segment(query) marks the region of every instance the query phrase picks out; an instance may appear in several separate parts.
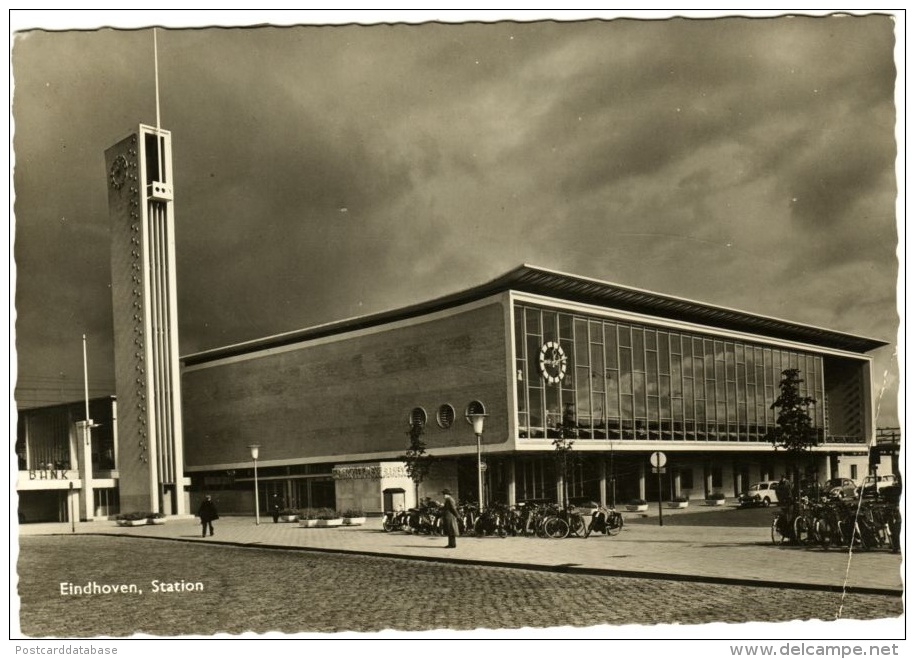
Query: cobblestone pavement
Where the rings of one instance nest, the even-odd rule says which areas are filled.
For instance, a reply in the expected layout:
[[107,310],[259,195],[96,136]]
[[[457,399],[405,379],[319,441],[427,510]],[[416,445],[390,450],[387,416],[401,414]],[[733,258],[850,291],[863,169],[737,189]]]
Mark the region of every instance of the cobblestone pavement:
[[[200,538],[200,526],[194,518],[171,518],[163,526],[119,527],[108,520],[76,524],[76,534],[105,534],[174,539],[192,542],[237,544],[247,546],[301,548],[481,565],[500,565],[576,573],[640,576],[745,584],[778,585],[899,594],[903,588],[901,556],[884,551],[854,552],[772,545],[768,528],[735,527],[626,525],[620,535],[552,540],[526,537],[510,538],[459,538],[457,550],[444,549],[444,538],[400,533],[384,533],[376,517],[363,526],[326,529],[302,528],[293,523],[274,524],[268,517],[257,526],[251,517],[225,517],[216,522],[216,537]],[[71,533],[68,524],[36,524],[20,526],[20,536]]]
[[[334,538],[382,537],[410,552],[410,559],[232,545],[219,547],[210,539],[191,542],[165,542],[154,537],[90,536],[22,534],[18,562],[21,631],[25,636],[79,638],[141,634],[172,637],[251,633],[262,634],[451,630],[517,630],[572,626],[571,636],[583,638],[619,638],[620,625],[677,625],[678,638],[760,638],[787,637],[781,625],[766,627],[766,636],[741,636],[741,626],[704,624],[760,621],[834,621],[827,627],[884,620],[903,638],[902,599],[898,596],[838,593],[820,589],[790,589],[631,578],[414,560],[416,556],[431,554],[441,539],[382,534],[368,529],[349,529]],[[136,584],[138,592],[79,595],[63,593],[60,583]],[[586,540],[542,541],[566,547],[566,560],[573,560],[576,546],[616,546],[617,538],[594,538]],[[143,528],[139,535],[190,538],[198,528],[190,521],[171,525],[171,533]],[[244,520],[220,520],[216,538],[232,535],[243,539],[253,525]],[[282,525],[254,529],[254,535],[297,533],[316,539],[311,530]],[[487,538],[478,542],[507,550],[515,543]],[[152,580],[173,584],[176,592],[157,590]],[[656,637],[659,631],[635,631],[628,638]],[[458,552],[470,553],[474,542],[462,538]],[[783,562],[793,555],[779,554]]]

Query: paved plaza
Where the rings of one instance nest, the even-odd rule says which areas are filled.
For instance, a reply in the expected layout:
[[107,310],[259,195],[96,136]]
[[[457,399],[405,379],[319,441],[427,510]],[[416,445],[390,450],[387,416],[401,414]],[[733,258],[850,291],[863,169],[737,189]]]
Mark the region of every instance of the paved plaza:
[[302,528],[296,523],[276,523],[264,516],[257,525],[253,517],[227,517],[217,520],[215,537],[200,538],[200,526],[195,517],[169,518],[166,524],[119,528],[114,521],[99,521],[70,524],[22,524],[19,535],[94,534],[143,537],[175,541],[382,556],[464,564],[515,567],[572,573],[688,580],[717,583],[838,590],[863,593],[901,594],[903,589],[902,557],[882,549],[868,552],[772,545],[769,528],[745,527],[627,524],[618,536],[593,535],[587,539],[573,537],[561,540],[526,537],[460,537],[457,549],[445,549],[446,538],[397,532],[384,533],[380,518],[370,518],[364,526],[328,528]]

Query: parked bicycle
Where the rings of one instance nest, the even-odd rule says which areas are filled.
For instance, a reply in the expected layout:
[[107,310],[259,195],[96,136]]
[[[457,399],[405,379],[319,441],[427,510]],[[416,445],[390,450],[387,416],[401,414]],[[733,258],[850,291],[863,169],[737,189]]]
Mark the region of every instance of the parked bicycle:
[[508,529],[507,522],[509,515],[507,506],[500,503],[493,503],[484,510],[476,521],[474,527],[474,534],[480,537],[491,535],[505,538],[508,534]]
[[784,508],[774,515],[771,526],[772,543],[816,546],[826,549],[833,547],[866,551],[885,547],[896,552],[895,536],[901,527],[901,514],[897,505],[888,501],[874,500],[851,501],[837,498],[824,498],[813,503],[804,500],[798,504]]
[[384,513],[382,520],[382,527],[385,532],[389,532],[405,530],[408,525],[408,511],[404,510],[398,510],[396,511],[388,511]]
[[473,533],[478,515],[478,508],[476,503],[462,503],[458,508],[459,513],[458,524],[460,535],[468,535]]
[[588,524],[585,520],[583,515],[575,510],[573,506],[569,506],[561,509],[558,508],[543,521],[543,528],[545,536],[552,539],[562,539],[573,535],[585,538],[589,536]]
[[614,536],[619,534],[623,527],[623,517],[621,513],[612,508],[601,507],[593,513],[588,529],[586,537],[593,533],[603,533],[610,536]]

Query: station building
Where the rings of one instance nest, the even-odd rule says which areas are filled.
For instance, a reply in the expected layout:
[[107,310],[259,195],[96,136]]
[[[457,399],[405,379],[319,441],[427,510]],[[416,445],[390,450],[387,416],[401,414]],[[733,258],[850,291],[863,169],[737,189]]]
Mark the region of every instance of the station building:
[[[714,490],[732,497],[752,483],[788,472],[785,456],[765,439],[775,423],[773,404],[784,369],[799,370],[818,437],[810,466],[813,478],[864,477],[874,436],[870,353],[884,342],[525,265],[487,283],[424,303],[180,357],[178,350],[177,290],[171,132],[142,124],[104,152],[111,233],[111,258],[116,398],[20,411],[17,441],[19,512],[24,521],[89,520],[120,512],[145,511],[185,516],[195,510],[204,492],[215,495],[221,512],[249,513],[278,493],[290,507],[361,508],[370,514],[411,504],[448,486],[461,499],[513,503],[526,498],[561,500],[563,491],[611,505],[632,498],[704,497]],[[411,431],[418,429],[436,463],[428,478],[415,488],[403,463]],[[556,468],[554,441],[561,433],[572,441],[573,471],[566,475]],[[649,455],[660,450],[668,458],[660,479],[649,471]],[[484,432],[476,436],[466,418],[471,411],[486,413]]]
[[[477,500],[477,439],[466,417],[473,410],[487,413],[480,444],[485,501],[515,502],[531,498],[560,500],[562,491],[611,504],[637,498],[703,497],[716,490],[733,497],[752,483],[789,473],[786,455],[765,439],[777,420],[773,407],[785,369],[799,370],[802,394],[816,399],[810,410],[818,438],[808,467],[818,481],[837,476],[863,479],[875,433],[872,404],[870,352],[885,342],[524,265],[488,283],[421,304],[296,331],[181,357],[185,474],[190,480],[191,507],[204,492],[215,495],[225,512],[253,510],[255,469],[249,446],[259,445],[257,475],[260,506],[277,493],[292,507],[360,507],[370,514],[415,502],[415,496],[433,496],[447,486],[464,502]],[[420,426],[428,454],[436,458],[432,474],[415,489],[403,462],[412,426]],[[554,443],[562,427],[571,438],[575,465],[566,485],[556,465]],[[660,480],[652,471],[648,456],[659,450],[668,458]]]

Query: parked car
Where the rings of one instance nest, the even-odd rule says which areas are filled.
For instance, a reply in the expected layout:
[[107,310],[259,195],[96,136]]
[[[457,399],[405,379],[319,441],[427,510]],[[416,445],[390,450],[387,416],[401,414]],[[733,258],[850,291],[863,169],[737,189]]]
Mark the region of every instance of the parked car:
[[880,493],[887,488],[899,485],[899,478],[894,474],[887,474],[878,476],[867,476],[862,483],[863,497],[873,497]]
[[778,480],[758,482],[745,492],[739,495],[738,500],[740,507],[753,506],[762,506],[766,507],[779,502],[778,496],[776,491],[779,484]]
[[826,495],[832,498],[853,498],[857,497],[858,487],[855,482],[849,478],[834,478],[826,481],[823,488]]

